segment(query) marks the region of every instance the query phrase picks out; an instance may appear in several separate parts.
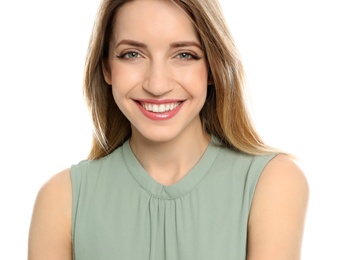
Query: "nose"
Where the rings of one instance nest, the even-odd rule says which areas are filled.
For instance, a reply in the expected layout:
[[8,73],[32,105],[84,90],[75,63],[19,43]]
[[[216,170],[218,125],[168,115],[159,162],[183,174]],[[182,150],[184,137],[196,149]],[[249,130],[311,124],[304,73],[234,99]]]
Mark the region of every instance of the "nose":
[[143,84],[143,89],[149,93],[154,96],[162,96],[169,92],[173,89],[173,82],[170,75],[171,75],[170,70],[167,63],[165,62],[157,62],[153,61],[149,66],[144,83]]

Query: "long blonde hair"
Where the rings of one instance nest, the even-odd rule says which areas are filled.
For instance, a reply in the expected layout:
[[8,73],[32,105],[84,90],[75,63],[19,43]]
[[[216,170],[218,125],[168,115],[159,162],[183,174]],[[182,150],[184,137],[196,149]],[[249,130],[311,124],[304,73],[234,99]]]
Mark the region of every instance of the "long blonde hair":
[[[243,67],[233,40],[224,20],[220,5],[217,0],[171,0],[188,15],[195,26],[201,40],[207,59],[210,81],[207,98],[200,115],[204,130],[209,134],[217,137],[224,146],[250,154],[264,154],[274,151],[261,140],[254,128],[247,110],[244,95],[244,74]],[[103,0],[97,16],[89,46],[85,69],[84,92],[93,122],[93,138],[92,147],[88,159],[98,159],[112,152],[126,141],[131,135],[131,128],[130,123],[117,106],[113,98],[111,87],[105,82],[102,67],[102,61],[108,57],[109,44],[117,11],[124,4],[134,0]]]

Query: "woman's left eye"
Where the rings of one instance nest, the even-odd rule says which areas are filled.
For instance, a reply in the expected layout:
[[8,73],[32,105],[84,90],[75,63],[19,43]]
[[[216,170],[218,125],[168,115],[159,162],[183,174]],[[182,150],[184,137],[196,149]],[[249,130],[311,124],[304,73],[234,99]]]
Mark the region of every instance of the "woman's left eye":
[[186,52],[182,53],[181,53],[176,56],[176,58],[189,60],[193,59],[195,60],[199,59],[199,57],[190,53]]

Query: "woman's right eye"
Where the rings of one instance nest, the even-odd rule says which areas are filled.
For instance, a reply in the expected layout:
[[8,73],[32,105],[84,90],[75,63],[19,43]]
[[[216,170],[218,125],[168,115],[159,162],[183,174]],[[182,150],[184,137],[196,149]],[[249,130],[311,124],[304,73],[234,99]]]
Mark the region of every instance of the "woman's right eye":
[[121,59],[126,59],[130,60],[133,59],[137,59],[141,57],[142,56],[138,53],[133,51],[129,52],[127,52],[122,54],[118,56],[117,57]]

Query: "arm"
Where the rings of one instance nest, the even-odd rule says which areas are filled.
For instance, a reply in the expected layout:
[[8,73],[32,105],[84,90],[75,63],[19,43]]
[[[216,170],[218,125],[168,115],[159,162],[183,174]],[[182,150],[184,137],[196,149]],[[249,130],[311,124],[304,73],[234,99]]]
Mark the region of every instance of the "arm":
[[307,207],[309,190],[307,182],[302,172],[292,160],[287,156],[283,155],[279,155],[271,160],[265,168],[258,182],[251,209],[248,228],[248,247],[247,260],[299,260],[301,251],[302,240],[304,224]]
[[71,226],[72,198],[72,193],[70,175],[69,169],[54,176],[42,187],[37,196],[33,212],[29,235],[28,258],[30,260],[71,260],[72,258]]

